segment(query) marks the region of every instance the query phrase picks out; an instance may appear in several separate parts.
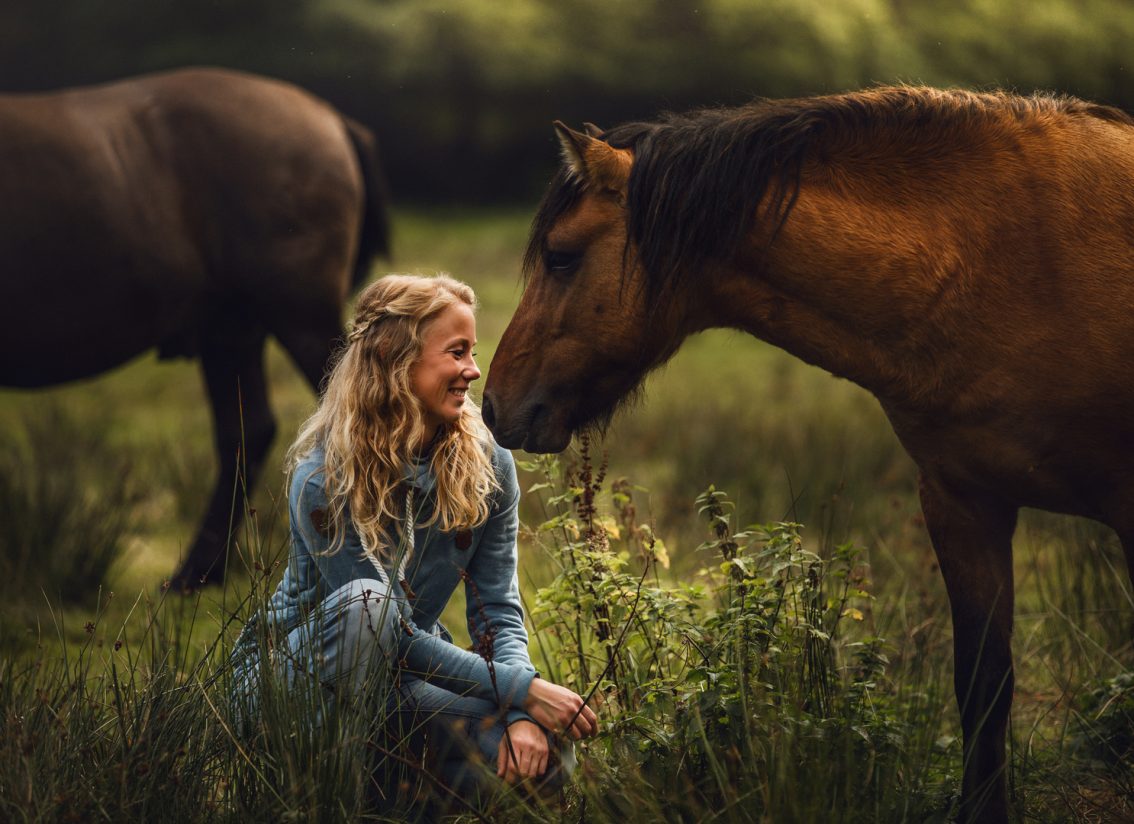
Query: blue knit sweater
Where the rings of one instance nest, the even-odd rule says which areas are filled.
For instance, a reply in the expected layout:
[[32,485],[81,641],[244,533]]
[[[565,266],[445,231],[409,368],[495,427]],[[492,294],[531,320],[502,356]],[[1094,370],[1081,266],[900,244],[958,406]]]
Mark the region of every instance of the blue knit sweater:
[[[453,692],[493,701],[507,711],[507,723],[529,716],[520,711],[535,673],[527,650],[528,641],[517,584],[517,536],[519,490],[513,458],[507,450],[493,444],[492,462],[500,488],[493,496],[488,521],[469,532],[444,533],[436,526],[414,528],[414,554],[404,572],[414,597],[408,599],[396,581],[393,588],[407,620],[399,635],[398,659],[411,672]],[[349,518],[343,543],[334,553],[326,553],[333,540],[325,522],[328,507],[324,484],[324,451],[317,447],[296,466],[290,485],[291,550],[285,574],[263,613],[268,633],[281,637],[299,625],[330,593],[355,579],[376,578],[374,566]],[[466,590],[468,631],[475,644],[490,627],[495,630],[492,655],[495,685],[483,657],[454,645],[438,619],[460,580],[462,570],[467,572]],[[414,520],[425,521],[435,508],[435,480],[427,462],[406,466],[405,481],[413,487],[414,511],[423,514]],[[257,654],[257,634],[249,624],[237,643],[232,656],[238,668],[247,667]]]

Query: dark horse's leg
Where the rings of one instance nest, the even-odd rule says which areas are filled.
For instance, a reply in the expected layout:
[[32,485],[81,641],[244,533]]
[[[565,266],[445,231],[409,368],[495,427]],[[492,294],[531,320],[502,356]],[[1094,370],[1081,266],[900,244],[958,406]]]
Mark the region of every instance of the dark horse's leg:
[[256,325],[234,322],[218,328],[211,328],[203,335],[201,356],[202,370],[214,417],[214,434],[219,463],[219,476],[199,532],[187,556],[170,584],[178,591],[190,591],[202,585],[224,580],[228,539],[242,517],[244,494],[252,488],[275,434],[276,425],[269,406],[263,360],[266,331]]
[[950,599],[954,637],[956,697],[960,708],[964,742],[964,765],[960,822],[1003,822],[1007,820],[1007,771],[1005,741],[1014,685],[1010,644],[1012,628],[1014,594],[1011,539],[1016,525],[1017,508],[956,491],[923,472],[920,484],[922,507]]

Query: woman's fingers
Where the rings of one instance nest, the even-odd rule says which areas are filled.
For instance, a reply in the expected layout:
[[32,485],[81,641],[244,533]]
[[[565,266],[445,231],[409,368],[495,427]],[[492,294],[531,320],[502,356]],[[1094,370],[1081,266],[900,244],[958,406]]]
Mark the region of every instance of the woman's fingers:
[[585,721],[586,727],[584,737],[596,735],[598,731],[598,720],[597,715],[593,709],[588,705],[584,705],[579,720]]
[[530,721],[520,720],[509,727],[499,746],[498,755],[497,775],[511,785],[525,779],[538,778],[546,771],[549,751],[547,736],[543,729]]
[[523,778],[523,765],[521,753],[515,753],[515,759],[506,747],[504,753],[505,765],[501,777],[507,784],[514,784]]
[[579,706],[564,724],[564,732],[577,740],[595,735],[598,731],[598,722],[596,713],[589,705],[583,704],[580,697]]
[[541,724],[549,729],[559,731],[575,740],[595,735],[598,730],[597,716],[592,708],[585,704],[581,696],[568,689],[538,678],[532,681],[524,708]]

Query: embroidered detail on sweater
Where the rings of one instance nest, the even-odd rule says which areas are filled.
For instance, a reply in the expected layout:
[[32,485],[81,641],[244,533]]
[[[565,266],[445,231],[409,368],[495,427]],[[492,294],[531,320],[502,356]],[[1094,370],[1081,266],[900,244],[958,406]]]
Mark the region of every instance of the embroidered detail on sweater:
[[315,508],[310,513],[310,519],[312,524],[318,533],[324,536],[329,535],[329,526],[326,512],[321,508]]

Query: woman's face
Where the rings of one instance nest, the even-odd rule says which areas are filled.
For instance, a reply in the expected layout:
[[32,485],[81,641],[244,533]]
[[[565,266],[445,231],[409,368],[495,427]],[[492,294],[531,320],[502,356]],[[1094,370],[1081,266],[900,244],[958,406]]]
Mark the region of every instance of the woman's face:
[[424,328],[422,351],[419,360],[411,367],[410,376],[411,390],[421,403],[426,425],[425,442],[430,442],[440,426],[454,422],[460,417],[468,387],[482,375],[474,360],[473,349],[476,343],[475,320],[471,306],[458,302],[444,310]]

